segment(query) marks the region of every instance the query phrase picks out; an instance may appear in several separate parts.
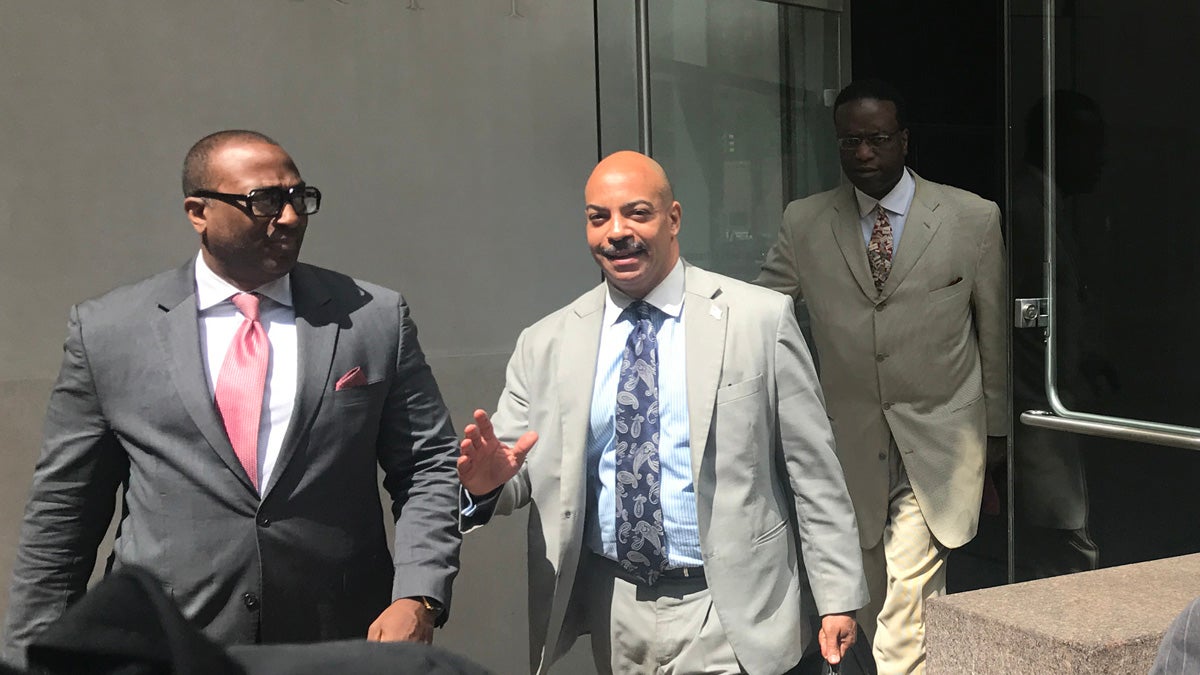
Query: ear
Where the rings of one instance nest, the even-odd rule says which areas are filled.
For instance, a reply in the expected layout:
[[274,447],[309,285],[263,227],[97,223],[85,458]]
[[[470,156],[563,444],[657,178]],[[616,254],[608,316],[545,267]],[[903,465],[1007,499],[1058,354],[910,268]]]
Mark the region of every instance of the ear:
[[677,236],[679,232],[681,224],[681,206],[678,201],[674,201],[671,206],[668,215],[672,236]]
[[902,153],[906,158],[908,150],[909,132],[907,128],[901,130],[900,135]]
[[195,231],[199,234],[203,234],[206,230],[207,222],[206,213],[207,203],[205,199],[198,197],[186,197],[184,201],[184,206],[185,212]]

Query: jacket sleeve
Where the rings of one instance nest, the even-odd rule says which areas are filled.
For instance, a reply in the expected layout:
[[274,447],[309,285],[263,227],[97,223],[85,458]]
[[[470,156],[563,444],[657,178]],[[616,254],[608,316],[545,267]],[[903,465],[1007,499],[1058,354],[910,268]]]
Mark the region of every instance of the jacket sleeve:
[[780,306],[775,342],[776,416],[782,465],[786,467],[787,481],[793,495],[800,544],[816,607],[821,615],[857,610],[866,605],[868,598],[854,509],[846,485],[842,467],[835,453],[833,435],[813,364],[791,308]]
[[128,475],[128,459],[103,412],[86,351],[79,309],[71,308],[61,370],[50,396],[44,427],[44,439],[22,525],[12,581],[5,631],[5,658],[17,664],[25,663],[25,648],[74,601],[83,595],[96,562],[97,550],[114,515],[116,491]]
[[1007,401],[1008,379],[1008,328],[1009,322],[1007,278],[1004,247],[1001,233],[999,208],[992,204],[978,254],[977,271],[971,299],[981,362],[986,417],[987,436],[1006,436],[1011,419]]
[[800,285],[793,239],[796,222],[800,217],[798,204],[794,202],[788,206],[783,215],[782,222],[777,240],[768,251],[759,273],[753,283],[784,294],[792,298],[794,302],[799,303],[803,300],[803,290]]
[[447,619],[450,607],[452,583],[458,572],[461,535],[457,526],[458,482],[456,468],[458,449],[457,438],[436,382],[418,341],[417,329],[402,297],[398,304],[399,343],[395,376],[385,401],[377,447],[378,461],[384,472],[384,486],[391,497],[395,528],[393,598],[428,596],[441,602],[446,609],[439,618],[439,625]]

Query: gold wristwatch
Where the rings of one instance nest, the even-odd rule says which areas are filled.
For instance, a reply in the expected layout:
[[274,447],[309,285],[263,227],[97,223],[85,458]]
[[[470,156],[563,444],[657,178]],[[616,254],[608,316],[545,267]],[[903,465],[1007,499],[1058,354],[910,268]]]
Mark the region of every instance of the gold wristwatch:
[[443,610],[443,606],[442,603],[435,599],[425,596],[416,596],[422,603],[425,609],[430,612],[436,617],[440,616]]

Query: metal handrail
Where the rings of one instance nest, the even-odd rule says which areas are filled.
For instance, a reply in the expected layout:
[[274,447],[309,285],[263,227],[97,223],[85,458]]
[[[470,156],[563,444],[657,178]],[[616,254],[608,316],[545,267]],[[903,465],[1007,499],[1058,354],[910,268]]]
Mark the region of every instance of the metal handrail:
[[1122,424],[1115,424],[1066,418],[1047,411],[1037,410],[1021,412],[1020,420],[1023,424],[1059,431],[1124,440],[1141,443],[1196,450],[1200,450],[1200,437],[1189,435],[1141,429]]

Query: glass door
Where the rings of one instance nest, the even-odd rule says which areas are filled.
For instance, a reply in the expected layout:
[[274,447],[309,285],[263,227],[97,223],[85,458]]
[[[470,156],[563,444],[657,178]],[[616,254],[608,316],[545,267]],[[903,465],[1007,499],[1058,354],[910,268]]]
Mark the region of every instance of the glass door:
[[840,173],[831,117],[833,97],[848,78],[848,24],[845,3],[837,1],[777,2],[754,0],[644,0],[640,2],[598,2],[598,35],[608,36],[598,43],[601,155],[623,148],[639,149],[652,155],[666,168],[684,212],[681,248],[686,259],[711,270],[748,280],[756,276],[765,253],[776,236],[781,212],[788,201],[838,185]]
[[1009,199],[1006,207],[1014,298],[1032,300],[1015,308],[1013,359],[1014,431],[1012,482],[1016,577],[1020,580],[1200,551],[1200,507],[1191,496],[1200,473],[1200,448],[1200,394],[1194,384],[1200,371],[1190,353],[1200,336],[1196,307],[1200,280],[1193,270],[1200,245],[1192,183],[1200,176],[1189,159],[1200,150],[1200,136],[1193,115],[1200,98],[1194,86],[1181,86],[1181,75],[1198,62],[1192,43],[1200,27],[1200,5],[1172,2],[1149,8],[1116,0],[1009,2]]

